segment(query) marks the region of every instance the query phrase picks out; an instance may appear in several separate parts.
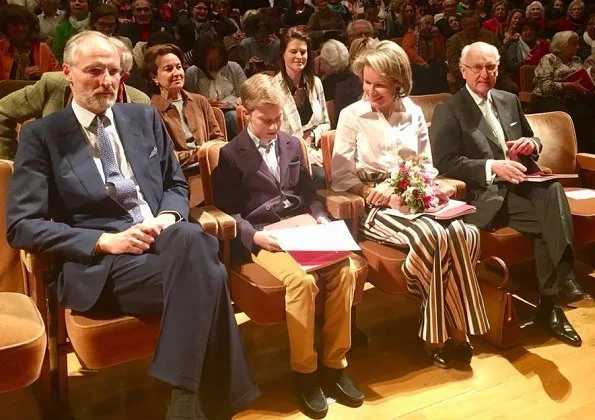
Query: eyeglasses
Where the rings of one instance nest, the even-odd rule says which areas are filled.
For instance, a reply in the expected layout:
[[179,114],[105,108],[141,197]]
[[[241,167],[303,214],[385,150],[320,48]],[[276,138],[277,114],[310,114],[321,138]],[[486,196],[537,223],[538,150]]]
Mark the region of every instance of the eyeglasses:
[[100,67],[90,67],[92,68],[79,69],[84,73],[90,77],[95,78],[104,77],[106,72],[108,73],[110,77],[114,78],[115,77],[121,77],[124,72],[121,68],[113,67],[114,68]]
[[484,68],[488,73],[493,73],[497,70],[499,63],[491,63],[483,65],[479,64],[472,66],[467,65],[463,63],[462,63],[465,67],[469,68],[473,73],[477,74],[481,73]]

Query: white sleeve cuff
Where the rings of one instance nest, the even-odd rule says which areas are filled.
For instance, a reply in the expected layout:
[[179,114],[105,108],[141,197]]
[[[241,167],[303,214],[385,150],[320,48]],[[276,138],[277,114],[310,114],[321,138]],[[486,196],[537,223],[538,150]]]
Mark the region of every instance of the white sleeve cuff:
[[486,168],[485,166],[486,172],[486,185],[490,185],[493,183],[494,175],[492,172],[492,165],[494,160],[493,159],[489,159],[487,160],[486,161]]

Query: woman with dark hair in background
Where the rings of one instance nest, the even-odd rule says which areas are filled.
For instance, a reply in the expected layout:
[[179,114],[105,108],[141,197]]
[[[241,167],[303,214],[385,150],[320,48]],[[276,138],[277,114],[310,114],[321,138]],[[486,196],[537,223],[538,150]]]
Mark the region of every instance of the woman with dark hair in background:
[[520,9],[512,9],[509,13],[506,23],[502,41],[503,47],[505,50],[509,47],[511,43],[518,40],[520,36],[521,27],[525,19],[524,12]]
[[273,21],[268,16],[258,13],[249,17],[244,21],[243,28],[247,37],[242,40],[240,44],[245,51],[248,58],[248,65],[257,62],[263,63],[268,67],[277,67],[279,54],[280,42],[274,35],[277,29]]
[[0,17],[0,30],[7,37],[0,39],[0,80],[10,79],[17,80],[38,80],[45,71],[55,71],[61,69],[49,46],[39,40],[39,22],[35,15],[22,6],[12,4],[3,7]]
[[487,20],[491,17],[490,16],[487,11],[486,9],[487,7],[486,0],[471,0],[469,10],[474,10],[476,14],[480,19],[480,21],[482,24]]
[[213,42],[203,38],[196,42],[193,55],[195,64],[186,70],[186,81],[184,86],[187,91],[201,94],[207,98],[211,106],[219,108],[224,112],[228,138],[234,138],[238,133],[236,118],[236,108],[239,104],[240,89],[246,78],[245,74],[239,64],[228,60],[227,51],[222,43],[218,41]]
[[497,34],[502,37],[505,29],[507,17],[507,5],[505,1],[498,1],[493,4],[492,9],[491,18],[483,22],[482,28],[493,32]]
[[55,31],[55,36],[52,43],[52,47],[54,54],[59,62],[62,63],[64,49],[68,40],[77,33],[88,28],[90,17],[90,8],[91,6],[88,0],[68,0],[66,9],[65,20],[57,25]]
[[418,20],[417,12],[417,8],[416,4],[411,1],[406,1],[401,8],[401,17],[402,21],[403,33],[406,33],[410,31],[414,31],[416,25]]
[[90,17],[90,29],[100,32],[107,36],[116,37],[121,40],[124,44],[132,50],[132,43],[129,38],[118,35],[120,23],[118,19],[119,13],[117,9],[112,5],[102,3],[97,5],[92,11]]
[[322,82],[314,74],[314,57],[312,53],[310,38],[304,33],[295,29],[291,29],[283,36],[280,53],[280,70],[275,77],[280,86],[285,97],[281,125],[281,130],[295,137],[303,138],[308,145],[313,178],[317,188],[324,188],[325,184],[322,166],[322,156],[320,150],[320,142],[323,132],[330,130],[330,124]]

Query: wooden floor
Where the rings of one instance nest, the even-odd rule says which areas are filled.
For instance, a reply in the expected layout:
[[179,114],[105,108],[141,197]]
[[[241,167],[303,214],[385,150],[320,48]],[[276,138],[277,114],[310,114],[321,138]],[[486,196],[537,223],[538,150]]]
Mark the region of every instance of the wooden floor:
[[[359,327],[369,335],[369,347],[352,350],[349,358],[349,373],[366,395],[366,401],[361,408],[348,408],[335,403],[330,404],[328,419],[467,419],[552,418],[595,419],[595,309],[569,309],[566,314],[582,336],[584,343],[581,348],[573,348],[550,339],[536,327],[526,328],[524,345],[501,352],[480,339],[474,339],[476,355],[469,370],[445,370],[434,367],[429,363],[416,333],[418,317],[417,301],[403,296],[387,296],[374,289],[366,291],[359,309]],[[168,387],[146,375],[149,359],[98,372],[81,372],[75,357],[71,355],[70,399],[73,417],[78,420],[109,419],[163,419],[169,395]],[[263,396],[233,419],[305,419],[296,406],[291,391],[291,373],[288,367],[288,343],[284,326],[260,327],[240,318],[242,337]],[[0,419],[40,419],[33,392],[31,388],[0,396]]]

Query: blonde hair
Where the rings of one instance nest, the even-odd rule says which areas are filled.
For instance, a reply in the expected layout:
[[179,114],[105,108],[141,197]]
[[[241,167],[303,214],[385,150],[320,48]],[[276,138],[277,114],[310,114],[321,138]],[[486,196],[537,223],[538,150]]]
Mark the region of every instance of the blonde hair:
[[563,31],[555,33],[552,38],[550,44],[550,53],[558,54],[564,50],[571,39],[578,41],[579,38],[577,33],[573,31]]
[[381,41],[375,46],[371,46],[366,53],[359,56],[352,65],[352,71],[362,79],[364,69],[367,65],[399,88],[395,93],[395,98],[403,98],[410,94],[412,87],[412,73],[408,57],[404,50],[398,45],[391,41]]
[[281,88],[276,80],[271,76],[261,73],[257,73],[245,81],[240,88],[240,93],[242,104],[247,111],[250,112],[259,107],[265,105],[274,105],[282,107],[283,103],[283,97]]
[[349,51],[349,62],[354,63],[358,56],[359,56],[363,53],[367,52],[371,48],[376,47],[379,42],[377,39],[368,37],[360,38],[353,40],[350,46]]

